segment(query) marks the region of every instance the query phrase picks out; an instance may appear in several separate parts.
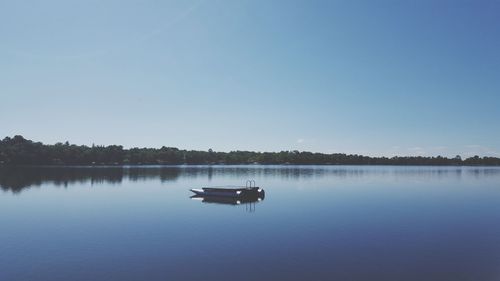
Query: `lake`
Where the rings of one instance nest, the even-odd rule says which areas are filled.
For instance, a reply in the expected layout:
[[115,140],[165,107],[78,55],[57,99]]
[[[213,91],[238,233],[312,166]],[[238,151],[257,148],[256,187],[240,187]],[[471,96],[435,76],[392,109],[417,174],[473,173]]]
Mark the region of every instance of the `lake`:
[[[484,167],[304,166],[252,166],[186,166],[6,168],[0,168],[0,280],[11,281],[44,280],[287,280],[400,281],[404,280],[427,281],[500,281],[500,168]],[[189,189],[217,185],[245,185],[246,179],[252,179],[267,192],[263,200],[254,202],[210,202],[192,199]]]

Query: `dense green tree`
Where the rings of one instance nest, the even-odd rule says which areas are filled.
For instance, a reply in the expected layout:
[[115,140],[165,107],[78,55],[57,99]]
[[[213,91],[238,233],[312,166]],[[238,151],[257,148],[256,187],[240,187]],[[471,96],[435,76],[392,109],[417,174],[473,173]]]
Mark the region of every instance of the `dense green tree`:
[[94,145],[90,147],[73,145],[68,142],[51,145],[46,145],[26,139],[21,136],[17,135],[11,138],[7,137],[0,141],[0,164],[9,165],[116,165],[129,164],[133,165],[152,164],[250,164],[256,163],[261,164],[330,165],[458,165],[481,165],[500,166],[500,158],[475,156],[464,160],[459,156],[449,158],[441,156],[433,157],[423,157],[419,156],[411,157],[370,157],[359,155],[350,155],[338,153],[328,154],[294,151],[266,152],[237,151],[225,152],[217,152],[211,149],[207,151],[187,150],[164,146],[159,149],[153,148],[139,148],[123,149],[121,145],[99,146]]

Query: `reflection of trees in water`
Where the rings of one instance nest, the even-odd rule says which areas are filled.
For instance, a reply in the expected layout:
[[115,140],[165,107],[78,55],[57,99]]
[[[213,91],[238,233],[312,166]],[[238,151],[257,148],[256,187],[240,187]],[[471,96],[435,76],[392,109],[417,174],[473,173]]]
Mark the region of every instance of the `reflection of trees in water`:
[[473,178],[500,177],[500,169],[496,168],[472,167],[439,167],[423,166],[399,167],[377,166],[294,166],[290,165],[278,166],[222,166],[120,166],[98,167],[0,167],[0,187],[5,191],[19,192],[25,188],[49,183],[59,186],[67,186],[72,184],[89,182],[93,185],[106,183],[111,184],[119,184],[125,179],[132,181],[158,180],[162,182],[173,181],[179,178],[205,178],[209,181],[213,178],[222,177],[235,179],[243,182],[247,179],[258,178],[276,178],[284,180],[291,180],[329,177],[340,178],[350,178],[377,177],[435,179],[455,177],[456,178],[468,177]]
[[194,178],[198,177],[201,178],[207,178],[210,180],[214,177],[222,177],[220,176],[235,178],[243,181],[250,178],[270,177],[287,178],[293,179],[296,178],[305,178],[323,174],[323,170],[318,168],[297,166],[183,166],[181,176],[184,177]]
[[150,180],[159,179],[161,182],[172,181],[177,179],[181,173],[181,169],[179,167],[169,166],[147,166],[141,167],[123,167],[124,174],[129,180],[133,181],[146,180]]
[[68,185],[80,183],[81,184],[89,182],[93,185],[101,184],[105,183],[110,184],[118,184],[122,182],[124,178],[134,181],[156,179],[163,181],[175,180],[179,175],[179,169],[175,167],[101,167],[2,167],[0,170],[0,187],[4,190],[9,190],[15,193],[19,192],[25,188],[50,183],[59,186],[67,187]]
[[57,186],[67,186],[71,184],[90,182],[91,184],[108,183],[121,183],[123,176],[123,169],[116,167],[103,168],[81,167],[4,167],[0,169],[0,187],[4,190],[9,190],[13,192],[19,192],[25,188],[43,185],[41,184],[51,183]]
[[447,178],[454,177],[459,178],[463,175],[500,176],[500,169],[496,168],[470,167],[464,167],[420,166],[303,166],[284,165],[280,166],[186,166],[182,167],[181,177],[208,177],[208,178],[224,176],[238,179],[257,178],[270,178],[289,179],[291,180],[298,179],[319,178],[327,176],[332,176],[338,178],[360,178],[368,176],[408,177],[431,178]]

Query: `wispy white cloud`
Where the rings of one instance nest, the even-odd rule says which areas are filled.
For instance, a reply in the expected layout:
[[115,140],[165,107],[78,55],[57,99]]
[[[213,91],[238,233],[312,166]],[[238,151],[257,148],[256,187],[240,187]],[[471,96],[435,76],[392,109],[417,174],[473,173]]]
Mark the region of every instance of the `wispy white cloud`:
[[438,145],[434,146],[418,146],[418,145],[410,147],[397,146],[393,146],[387,150],[387,155],[390,156],[429,156],[429,157],[441,155],[447,157],[454,157],[455,155],[459,155],[465,158],[471,157],[476,155],[481,156],[487,156],[500,157],[500,152],[495,150],[491,147],[477,144],[467,144],[469,145],[455,146]]
[[418,146],[414,146],[416,147],[411,147],[407,149],[410,153],[410,154],[418,156],[422,156],[427,155],[427,153],[426,149],[423,148]]
[[500,157],[500,152],[499,152],[492,148],[491,147],[477,144],[470,144],[464,146],[464,156],[467,157],[471,157],[476,155],[481,156],[487,156]]
[[434,149],[433,150],[439,151],[443,151],[443,152],[448,150],[449,147],[447,146],[434,146],[430,148]]
[[394,145],[385,151],[384,156],[433,156],[441,155],[444,156],[453,156],[448,146],[441,145],[435,146],[421,146],[417,145],[408,147],[398,145]]

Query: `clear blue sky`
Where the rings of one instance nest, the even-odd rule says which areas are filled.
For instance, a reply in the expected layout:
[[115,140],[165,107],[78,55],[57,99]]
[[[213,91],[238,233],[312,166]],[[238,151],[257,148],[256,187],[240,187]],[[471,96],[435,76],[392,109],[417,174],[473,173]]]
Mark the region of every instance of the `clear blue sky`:
[[64,141],[80,144],[121,144],[125,146],[153,147],[170,146],[191,149],[278,151],[295,149],[330,153],[339,152],[373,155],[500,155],[500,1],[221,1],[65,1],[0,1],[0,137],[21,134],[27,138],[49,143]]

